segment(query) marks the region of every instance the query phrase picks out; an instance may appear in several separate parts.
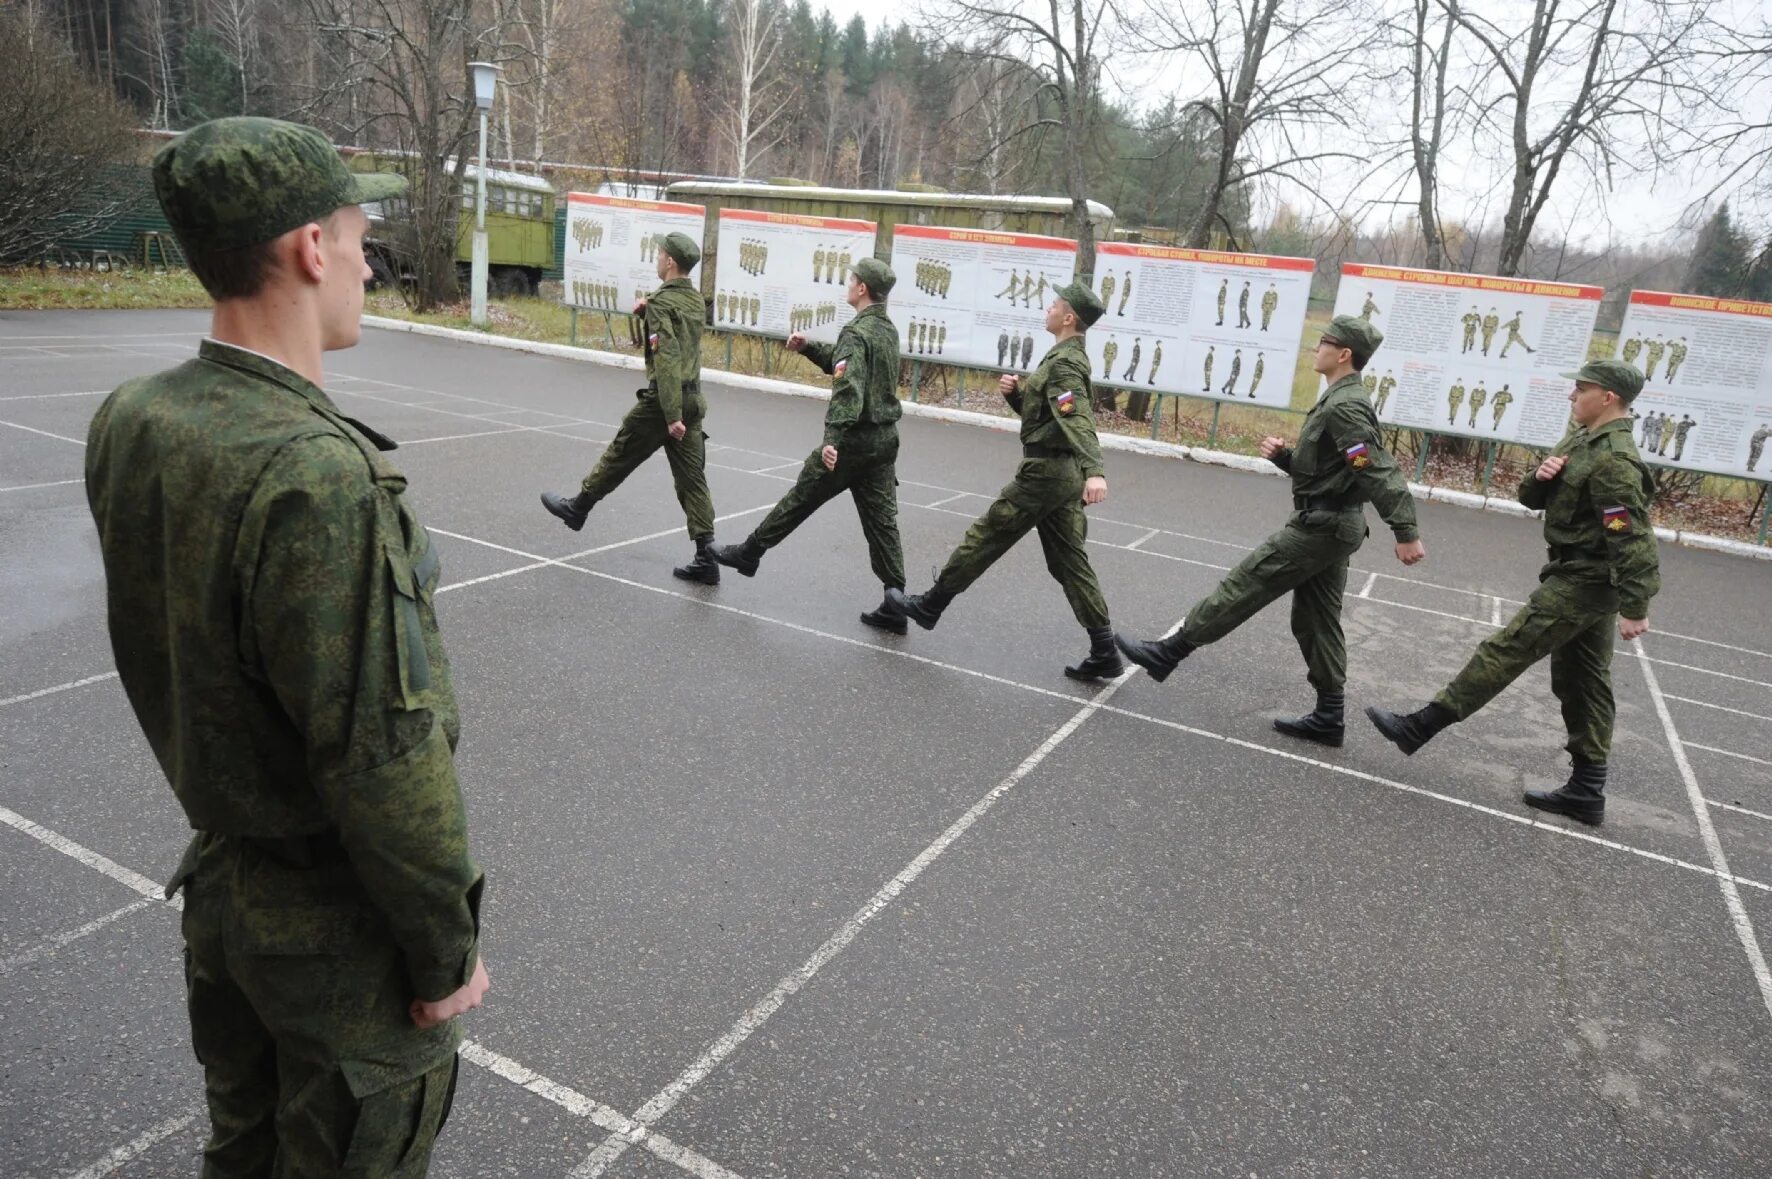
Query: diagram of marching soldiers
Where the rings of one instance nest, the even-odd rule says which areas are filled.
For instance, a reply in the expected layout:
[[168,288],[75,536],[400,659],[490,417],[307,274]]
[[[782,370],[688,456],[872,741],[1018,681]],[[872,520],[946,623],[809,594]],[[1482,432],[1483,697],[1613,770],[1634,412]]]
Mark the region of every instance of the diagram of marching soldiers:
[[[1106,312],[1089,336],[1093,372],[1101,373],[1101,384],[1147,393],[1151,391],[1287,405],[1291,399],[1290,365],[1286,365],[1287,379],[1266,379],[1269,360],[1264,348],[1289,356],[1302,330],[1314,265],[1312,260],[1184,249],[1139,243],[1107,242],[1097,244],[1097,290]],[[1163,355],[1180,348],[1182,361],[1164,370]]]
[[612,312],[631,313],[635,302],[657,286],[656,257],[666,235],[676,231],[699,243],[705,237],[705,209],[698,205],[576,193],[567,196],[567,220],[562,289],[565,301],[573,306]]
[[1619,357],[1639,366],[1645,375],[1644,389],[1635,406],[1638,446],[1646,459],[1724,475],[1767,474],[1760,461],[1772,429],[1772,304],[1652,291],[1634,291],[1631,296],[1619,334]]
[[1602,292],[1599,287],[1352,263],[1344,265],[1334,311],[1380,325],[1386,337],[1386,374],[1364,376],[1374,387],[1373,405],[1382,422],[1442,432],[1547,447],[1561,439],[1568,421],[1566,380],[1558,375],[1584,364]]
[[1036,341],[1044,331],[1045,311],[1057,289],[1069,283],[1075,270],[1076,242],[1065,238],[934,226],[900,225],[894,231],[890,266],[896,274],[915,276],[915,282],[899,286],[890,302],[889,313],[900,332],[905,357],[939,359],[944,363],[1000,370],[1028,370],[1034,363]]
[[831,343],[854,313],[842,297],[847,274],[857,259],[872,256],[876,227],[874,222],[723,208],[719,212],[713,319],[715,326],[779,337],[799,333],[816,342]]

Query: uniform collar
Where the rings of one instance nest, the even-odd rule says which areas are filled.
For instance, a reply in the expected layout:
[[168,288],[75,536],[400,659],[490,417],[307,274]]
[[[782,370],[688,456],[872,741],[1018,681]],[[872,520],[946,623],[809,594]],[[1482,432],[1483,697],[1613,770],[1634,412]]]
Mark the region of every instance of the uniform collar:
[[1583,441],[1590,442],[1610,433],[1623,433],[1628,437],[1633,434],[1633,420],[1628,417],[1614,419],[1596,428],[1579,427]]
[[858,319],[872,314],[878,317],[887,318],[885,303],[876,301],[857,312],[853,318]]
[[678,287],[689,288],[694,289],[687,276],[679,276],[663,283],[660,290]]
[[1362,397],[1366,395],[1363,383],[1363,373],[1355,371],[1328,385],[1319,399],[1317,403],[1327,400],[1329,396],[1342,389],[1351,387],[1359,390]]
[[1054,345],[1050,352],[1056,352],[1067,349],[1082,352],[1086,351],[1085,334],[1079,334],[1070,337]]
[[206,337],[199,346],[200,359],[261,378],[292,392],[326,417],[344,421],[364,435],[378,450],[387,451],[398,448],[395,441],[363,423],[343,414],[323,390],[287,366],[261,353]]

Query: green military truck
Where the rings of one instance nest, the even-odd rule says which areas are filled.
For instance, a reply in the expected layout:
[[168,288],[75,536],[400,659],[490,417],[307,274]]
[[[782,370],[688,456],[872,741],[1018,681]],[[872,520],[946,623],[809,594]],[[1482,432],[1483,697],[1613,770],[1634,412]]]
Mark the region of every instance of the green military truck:
[[[530,174],[489,167],[486,171],[486,227],[489,251],[488,290],[494,297],[537,294],[544,272],[558,271],[555,225],[556,192],[548,181]],[[412,278],[413,237],[410,208],[404,197],[364,207],[372,225],[364,243],[375,286],[407,281]],[[464,289],[469,279],[479,167],[471,164],[464,168],[457,231],[457,261]],[[350,164],[356,170],[397,170],[399,161],[362,152]]]

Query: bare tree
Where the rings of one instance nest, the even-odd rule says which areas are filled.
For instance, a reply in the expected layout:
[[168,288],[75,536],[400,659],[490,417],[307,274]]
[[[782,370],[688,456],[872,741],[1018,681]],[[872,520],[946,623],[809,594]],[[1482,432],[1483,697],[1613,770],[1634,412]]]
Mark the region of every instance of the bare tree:
[[[1409,131],[1411,161],[1417,185],[1417,221],[1425,253],[1424,264],[1431,269],[1444,269],[1446,260],[1445,239],[1439,204],[1440,161],[1448,113],[1448,68],[1455,21],[1438,10],[1437,0],[1410,0],[1407,42],[1409,48],[1411,99]],[[1431,26],[1436,17],[1440,21],[1437,33]]]
[[149,99],[148,126],[158,129],[171,129],[179,107],[179,73],[176,47],[178,32],[176,15],[165,0],[136,0],[127,41],[140,59],[143,72],[134,79],[144,90]]
[[785,125],[782,121],[795,99],[795,87],[779,72],[777,60],[783,46],[779,25],[780,8],[774,0],[730,0],[730,76],[721,108],[720,133],[732,151],[735,176],[746,179],[754,162],[783,140]]
[[1347,140],[1352,94],[1363,78],[1361,64],[1370,51],[1369,16],[1344,0],[1202,0],[1186,6],[1151,0],[1141,30],[1147,50],[1166,57],[1179,52],[1189,55],[1200,68],[1182,67],[1184,79],[1203,79],[1203,92],[1188,93],[1179,108],[1182,116],[1204,115],[1213,128],[1209,165],[1211,172],[1199,205],[1182,227],[1183,240],[1192,246],[1205,246],[1216,228],[1231,229],[1224,208],[1230,193],[1262,180],[1283,180],[1319,197],[1317,171],[1330,160],[1361,160],[1361,153],[1334,145]]
[[257,65],[259,0],[210,0],[210,22],[235,67],[240,105],[237,114],[247,113],[251,91],[249,80]]
[[1035,156],[1031,150],[1012,151],[1015,130],[1022,126],[1022,112],[1037,103],[1038,78],[1022,64],[996,57],[975,61],[962,74],[946,130],[956,150],[955,173],[978,190],[990,194],[1017,190]]
[[1465,0],[1435,0],[1471,44],[1483,76],[1480,93],[1485,122],[1495,124],[1504,142],[1509,179],[1496,272],[1504,276],[1518,275],[1538,221],[1565,166],[1586,166],[1597,182],[1607,185],[1618,171],[1634,172],[1661,159],[1670,140],[1685,134],[1680,124],[1706,99],[1699,75],[1699,48],[1709,34],[1711,0],[1583,0],[1571,6],[1563,0],[1532,0],[1529,22],[1501,22],[1466,5]]

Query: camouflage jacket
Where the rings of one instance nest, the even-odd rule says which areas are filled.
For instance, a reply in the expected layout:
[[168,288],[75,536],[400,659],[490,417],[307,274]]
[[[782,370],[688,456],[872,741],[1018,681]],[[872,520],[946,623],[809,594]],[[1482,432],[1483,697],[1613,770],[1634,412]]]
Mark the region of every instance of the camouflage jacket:
[[700,340],[706,316],[705,304],[700,294],[687,278],[678,277],[666,283],[648,297],[644,314],[646,337],[644,352],[647,374],[667,423],[684,420],[684,386],[698,387],[700,371]]
[[1381,444],[1379,425],[1359,373],[1352,373],[1329,385],[1306,416],[1296,446],[1277,451],[1270,460],[1291,476],[1294,495],[1335,499],[1354,505],[1371,501],[1400,544],[1419,539],[1413,498],[1401,470]]
[[1092,387],[1084,337],[1077,334],[1057,344],[1046,353],[1032,373],[1020,379],[1018,387],[1006,400],[1021,417],[1020,439],[1025,444],[1072,451],[1079,457],[1085,477],[1104,475],[1103,457],[1092,418]]
[[844,432],[855,425],[890,425],[898,421],[903,414],[897,393],[900,362],[899,335],[883,304],[876,303],[862,309],[851,321],[843,326],[834,345],[807,342],[801,354],[834,379],[825,421],[824,444],[841,449]]
[[1635,621],[1647,617],[1648,603],[1660,589],[1657,543],[1647,510],[1653,498],[1653,478],[1633,442],[1630,418],[1619,418],[1593,430],[1577,427],[1557,445],[1552,454],[1567,456],[1567,464],[1554,480],[1539,481],[1534,468],[1523,477],[1517,497],[1524,506],[1544,511],[1544,539],[1554,552],[1544,572],[1607,583],[1617,588],[1620,614]]
[[482,876],[468,852],[464,809],[452,762],[459,715],[431,600],[440,573],[439,555],[403,498],[406,481],[379,452],[394,444],[342,415],[322,390],[268,357],[205,340],[195,361],[118,387],[98,409],[89,430],[85,486],[104,556],[110,637],[121,682],[172,789],[197,831],[265,840],[335,834],[370,902],[384,913],[402,950],[418,997],[436,1000],[463,986],[474,968]]

